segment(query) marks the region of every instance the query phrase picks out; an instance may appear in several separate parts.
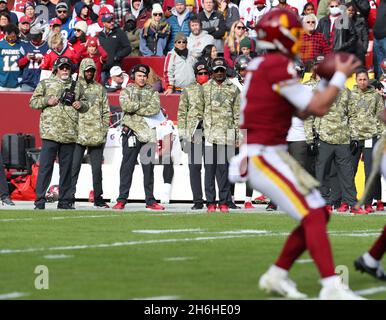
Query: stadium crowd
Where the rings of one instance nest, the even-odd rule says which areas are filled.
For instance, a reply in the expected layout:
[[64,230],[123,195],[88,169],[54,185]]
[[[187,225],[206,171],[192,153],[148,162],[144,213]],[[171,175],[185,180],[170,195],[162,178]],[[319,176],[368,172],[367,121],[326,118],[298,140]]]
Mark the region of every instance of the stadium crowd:
[[[132,97],[135,85],[150,91],[142,96],[160,101],[150,90],[165,94],[181,94],[178,116],[178,133],[184,150],[190,157],[190,179],[193,195],[194,209],[202,209],[204,204],[200,178],[202,154],[214,154],[231,146],[238,149],[238,113],[246,69],[248,62],[270,50],[259,42],[255,27],[263,15],[277,7],[292,11],[300,16],[304,30],[295,69],[302,78],[306,72],[312,74],[311,79],[304,79],[311,88],[316,88],[320,80],[314,69],[330,52],[346,52],[354,54],[363,62],[363,68],[356,73],[355,86],[342,92],[328,115],[303,121],[294,117],[288,139],[290,154],[321,182],[322,195],[331,210],[335,208],[340,212],[367,213],[373,211],[372,204],[376,199],[376,210],[383,210],[380,187],[380,177],[372,195],[367,200],[364,209],[353,207],[357,200],[354,178],[359,159],[364,156],[366,177],[371,170],[371,149],[384,130],[383,125],[377,119],[377,115],[384,106],[386,77],[386,0],[282,0],[119,0],[15,1],[13,10],[9,10],[6,0],[0,0],[0,91],[35,91],[41,81],[58,75],[58,59],[66,57],[73,73],[78,73],[81,78],[85,77],[80,67],[84,59],[93,60],[94,80],[110,92],[118,92],[123,97]],[[238,208],[232,196],[234,189],[228,180],[228,162],[221,163],[214,159],[210,164],[204,156],[205,178],[205,193],[209,212],[216,211],[215,179],[219,187],[219,207],[222,212]],[[143,129],[146,124],[144,118],[157,114],[162,109],[155,107],[147,114],[139,112],[137,107],[126,105],[130,116],[126,128],[135,132],[136,158],[142,143],[156,143],[161,138]],[[123,70],[122,60],[128,56],[165,56],[164,75],[160,80],[148,66],[137,66],[132,70]],[[131,181],[125,181],[121,171],[121,188],[116,209],[124,209]],[[162,210],[164,206],[154,205],[152,186],[147,192],[147,205],[150,209]],[[244,207],[252,208],[251,190],[247,190]],[[152,168],[147,166],[146,181],[153,185]],[[233,140],[223,136],[223,131],[231,129],[234,133]],[[99,192],[96,206],[107,207]],[[170,195],[170,176],[166,188],[165,203]],[[64,208],[73,208],[72,199],[67,199]],[[133,174],[131,166],[120,170]],[[278,209],[271,202],[267,209]],[[137,77],[146,78],[146,85]],[[131,123],[135,113],[138,119]],[[120,98],[122,108],[126,103]],[[98,142],[103,145],[106,140],[102,139]],[[204,135],[197,137],[201,129]],[[369,78],[374,71],[374,80]],[[374,59],[369,63],[368,55]],[[130,135],[125,139],[130,143]]]

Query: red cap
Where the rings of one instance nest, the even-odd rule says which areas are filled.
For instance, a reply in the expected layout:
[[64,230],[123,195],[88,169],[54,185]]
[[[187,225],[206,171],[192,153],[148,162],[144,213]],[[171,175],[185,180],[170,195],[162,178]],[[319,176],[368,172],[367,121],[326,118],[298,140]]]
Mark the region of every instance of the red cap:
[[266,0],[255,0],[255,4],[258,5],[256,4],[261,4],[266,5]]
[[56,25],[62,25],[62,21],[58,18],[53,18],[52,20],[51,18],[50,24],[51,26]]
[[19,19],[19,23],[25,23],[26,22],[31,23],[30,18],[24,15],[25,16],[23,16]]
[[96,37],[90,37],[87,42],[87,46],[98,47],[98,41]]

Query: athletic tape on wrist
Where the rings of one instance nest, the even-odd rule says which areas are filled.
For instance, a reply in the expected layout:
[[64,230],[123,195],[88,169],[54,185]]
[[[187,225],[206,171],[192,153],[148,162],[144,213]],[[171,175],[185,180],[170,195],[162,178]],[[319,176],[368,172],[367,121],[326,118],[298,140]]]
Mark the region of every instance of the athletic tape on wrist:
[[329,80],[329,84],[338,87],[339,89],[343,89],[345,87],[345,83],[347,79],[347,77],[344,73],[340,71],[336,71],[334,74],[334,75],[330,81]]

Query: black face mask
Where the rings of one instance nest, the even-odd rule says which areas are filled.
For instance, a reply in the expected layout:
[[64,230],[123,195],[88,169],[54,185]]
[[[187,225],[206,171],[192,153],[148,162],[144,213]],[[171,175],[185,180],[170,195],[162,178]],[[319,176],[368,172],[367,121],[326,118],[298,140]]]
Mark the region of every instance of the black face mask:
[[176,48],[175,47],[175,51],[178,55],[183,56],[186,58],[187,58],[188,53],[188,49],[186,48],[181,50]]

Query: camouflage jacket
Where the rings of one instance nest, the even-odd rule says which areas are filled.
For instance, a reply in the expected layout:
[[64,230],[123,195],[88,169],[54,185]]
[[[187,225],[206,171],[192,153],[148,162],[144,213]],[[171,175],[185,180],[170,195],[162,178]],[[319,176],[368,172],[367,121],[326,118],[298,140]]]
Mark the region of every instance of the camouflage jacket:
[[322,117],[311,117],[305,121],[305,131],[307,142],[313,141],[312,127],[314,127],[318,135],[320,140],[330,144],[349,144],[350,140],[358,140],[358,131],[356,127],[356,111],[349,103],[351,92],[350,90],[346,88],[340,92],[340,93],[327,114]]
[[109,114],[110,110],[106,91],[103,86],[94,80],[90,83],[87,83],[84,78],[84,71],[87,66],[92,66],[96,69],[94,61],[90,58],[86,58],[81,61],[79,72],[79,81],[85,89],[85,95],[89,104],[89,109],[86,113],[79,114],[79,118],[78,125],[79,125],[77,143],[86,146],[97,146],[105,143],[108,129],[109,129]]
[[144,143],[151,142],[156,143],[156,133],[155,128],[150,128],[147,123],[144,117],[156,115],[160,112],[160,101],[158,92],[154,91],[152,87],[147,84],[143,87],[140,87],[133,83],[122,90],[119,98],[121,107],[124,114],[122,124],[133,130],[139,141]]
[[204,135],[207,142],[217,144],[235,145],[235,143],[239,141],[239,126],[240,104],[240,90],[227,78],[220,86],[212,79],[203,85],[204,97]]
[[351,108],[355,109],[356,115],[356,126],[358,133],[359,140],[369,139],[375,136],[381,135],[384,129],[384,125],[378,118],[379,113],[383,110],[384,106],[382,97],[373,87],[369,87],[364,93],[356,86],[352,89],[351,98],[349,103]]
[[54,96],[60,98],[65,89],[71,87],[72,80],[71,78],[66,81],[62,81],[57,76],[53,75],[47,79],[40,82],[36,88],[30,100],[30,107],[34,109],[41,109],[40,122],[40,135],[42,139],[52,140],[61,143],[75,143],[78,135],[78,120],[79,114],[87,111],[89,107],[88,102],[85,95],[83,86],[77,81],[75,89],[75,100],[81,102],[81,107],[78,111],[71,106],[67,106],[59,102],[56,106],[48,106],[48,101],[51,96]]
[[192,136],[199,122],[203,120],[203,109],[204,105],[203,96],[203,89],[201,85],[197,83],[193,83],[184,89],[180,97],[179,103],[178,114],[178,128],[180,137],[191,141]]

